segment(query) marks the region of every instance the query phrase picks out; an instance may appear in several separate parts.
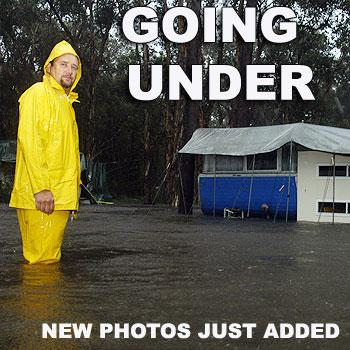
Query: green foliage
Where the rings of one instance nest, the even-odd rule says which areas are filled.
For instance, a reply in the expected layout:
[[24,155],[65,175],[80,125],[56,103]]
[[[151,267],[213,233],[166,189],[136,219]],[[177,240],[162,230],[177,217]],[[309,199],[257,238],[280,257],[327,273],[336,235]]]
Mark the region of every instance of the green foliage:
[[[75,107],[80,131],[81,148],[88,158],[108,163],[108,178],[115,195],[141,195],[143,191],[145,160],[144,123],[146,110],[150,118],[149,123],[150,139],[149,158],[151,163],[150,174],[153,187],[159,185],[165,166],[165,150],[169,139],[165,129],[165,116],[167,108],[174,109],[174,103],[166,100],[167,75],[163,78],[164,94],[158,100],[146,103],[131,98],[128,87],[128,67],[130,63],[142,64],[144,47],[127,42],[122,33],[121,24],[124,13],[133,6],[144,3],[139,1],[47,0],[16,0],[10,1],[0,0],[0,138],[15,139],[18,119],[18,97],[33,83],[41,80],[43,63],[55,43],[63,39],[70,41],[77,50],[83,62],[83,76],[78,88],[81,104]],[[255,125],[284,123],[304,120],[316,123],[350,127],[350,48],[349,44],[350,30],[350,0],[335,1],[327,0],[286,0],[274,1],[262,0],[257,2],[258,17],[271,6],[291,6],[298,15],[298,37],[292,42],[281,45],[268,43],[259,35],[253,49],[253,64],[301,64],[310,66],[315,76],[310,86],[317,101],[302,101],[297,95],[293,101],[247,102],[250,114],[249,122]],[[238,59],[237,43],[218,43],[203,45],[203,64],[215,63],[237,65]],[[207,126],[227,126],[234,109],[232,101],[208,101],[207,96],[201,104]],[[164,64],[178,62],[180,46],[167,42],[160,30],[160,38],[154,43],[149,44],[149,63]],[[206,0],[203,5],[216,6],[220,3],[237,8],[242,1],[230,1]],[[152,3],[160,19],[164,12],[164,1],[157,0]],[[276,77],[277,87],[280,79],[277,71]],[[205,87],[204,96],[208,95]],[[175,0],[172,5],[179,4]]]

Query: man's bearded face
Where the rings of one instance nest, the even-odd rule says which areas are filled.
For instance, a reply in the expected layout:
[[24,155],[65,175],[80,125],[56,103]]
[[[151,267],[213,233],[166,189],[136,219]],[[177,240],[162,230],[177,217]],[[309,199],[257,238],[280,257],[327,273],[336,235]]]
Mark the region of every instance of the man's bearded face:
[[71,54],[65,54],[58,57],[51,62],[47,67],[47,72],[67,91],[69,91],[73,84],[75,80],[78,71],[78,67],[79,63],[77,57]]

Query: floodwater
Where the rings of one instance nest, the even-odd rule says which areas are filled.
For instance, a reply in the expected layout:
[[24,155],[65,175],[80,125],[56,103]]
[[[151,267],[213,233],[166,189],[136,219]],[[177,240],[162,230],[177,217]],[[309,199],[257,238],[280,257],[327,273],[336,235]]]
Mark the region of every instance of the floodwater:
[[[202,216],[198,211],[193,217],[178,216],[175,210],[162,207],[132,207],[83,205],[77,221],[69,223],[65,238],[61,263],[49,266],[25,264],[21,254],[21,244],[15,211],[0,205],[0,310],[1,322],[0,349],[148,349],[152,350],[169,349],[350,349],[350,226],[341,224],[275,223],[269,221],[214,218]],[[263,338],[268,323],[275,323],[278,332],[280,324],[289,323],[294,327],[296,323],[315,324],[335,323],[340,329],[339,336],[333,339],[289,338],[283,339]],[[247,332],[243,331],[238,339],[221,332],[222,324],[256,323],[251,339],[247,339]],[[46,323],[51,327],[60,323],[63,331],[57,335],[73,338],[43,339],[42,326]],[[205,323],[219,324],[219,338],[200,339],[198,333],[203,331]],[[91,333],[80,337],[65,324],[91,324]],[[159,323],[162,329],[156,328],[152,338],[148,323]],[[118,325],[125,329],[128,325],[130,334],[116,331]],[[103,339],[100,329],[105,323],[108,332]],[[323,325],[317,334],[324,336]],[[187,332],[180,331],[186,322]]]

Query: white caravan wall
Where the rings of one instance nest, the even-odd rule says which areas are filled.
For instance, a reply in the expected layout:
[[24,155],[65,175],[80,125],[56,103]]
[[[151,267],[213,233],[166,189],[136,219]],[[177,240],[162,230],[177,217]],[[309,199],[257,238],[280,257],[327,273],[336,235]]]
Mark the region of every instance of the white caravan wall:
[[[307,151],[303,152],[298,152],[298,166],[297,189],[297,221],[328,222],[332,222],[332,213],[318,213],[318,201],[332,202],[333,196],[333,176],[329,177],[327,182],[327,177],[318,177],[318,165],[332,165],[331,160],[332,154],[314,151]],[[350,203],[350,176],[344,177],[336,177],[335,182],[335,202],[343,202]],[[335,213],[335,222],[350,223],[350,214]],[[350,165],[350,157],[346,156],[336,155],[336,165]],[[326,189],[328,181],[328,189]]]

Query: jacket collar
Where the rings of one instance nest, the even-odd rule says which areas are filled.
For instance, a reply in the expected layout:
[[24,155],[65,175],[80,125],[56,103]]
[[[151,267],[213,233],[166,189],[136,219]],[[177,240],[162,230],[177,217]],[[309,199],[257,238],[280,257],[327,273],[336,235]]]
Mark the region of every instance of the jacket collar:
[[[66,95],[64,88],[48,73],[44,75],[43,79],[44,83],[49,85],[51,87],[61,92],[61,93]],[[76,99],[78,99],[78,93],[74,92],[75,91],[70,91],[68,95],[69,100],[71,103],[76,102],[80,102]]]

